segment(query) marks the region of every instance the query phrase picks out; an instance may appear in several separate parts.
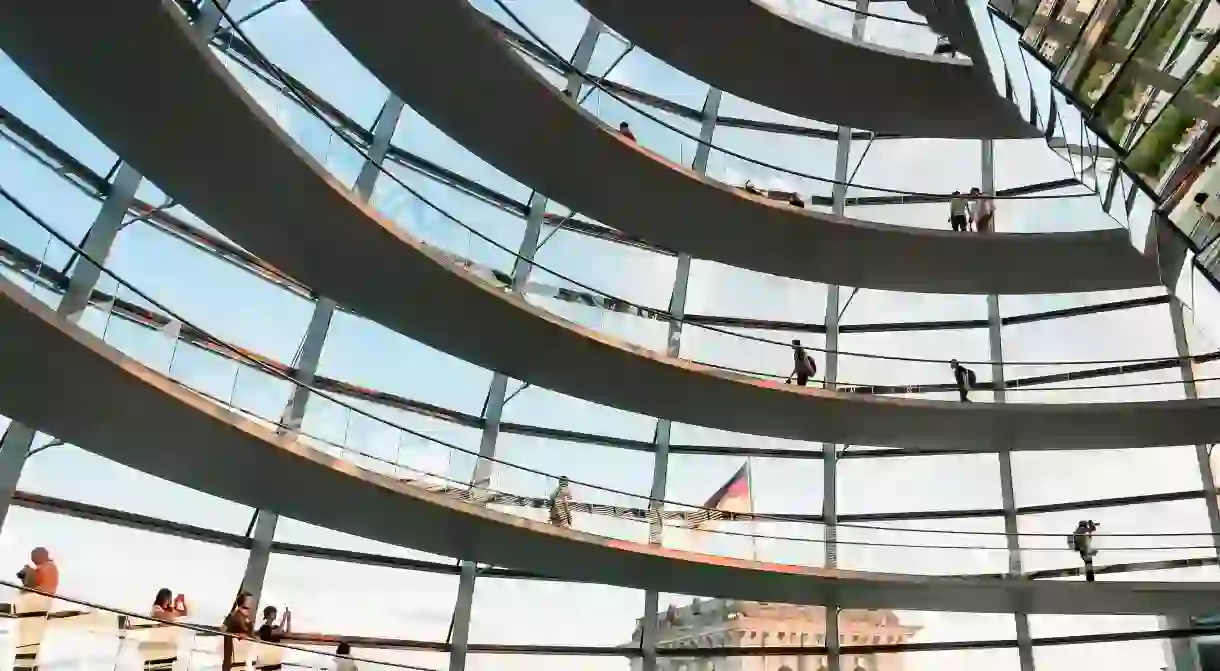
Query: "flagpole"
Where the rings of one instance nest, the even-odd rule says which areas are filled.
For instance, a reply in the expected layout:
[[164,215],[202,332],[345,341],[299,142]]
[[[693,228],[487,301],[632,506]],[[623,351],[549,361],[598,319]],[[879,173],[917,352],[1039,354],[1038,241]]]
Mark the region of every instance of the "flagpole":
[[751,518],[751,529],[752,561],[758,561],[757,526],[757,520],[755,513],[752,478],[752,458],[747,455],[746,470],[748,500]]

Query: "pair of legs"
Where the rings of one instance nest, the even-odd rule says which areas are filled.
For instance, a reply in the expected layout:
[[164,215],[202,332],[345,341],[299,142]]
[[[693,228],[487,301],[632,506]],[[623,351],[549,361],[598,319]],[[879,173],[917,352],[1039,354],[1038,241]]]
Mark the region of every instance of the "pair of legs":
[[968,395],[970,390],[968,384],[964,383],[958,383],[959,400],[962,402],[970,402]]
[[799,372],[796,375],[796,382],[798,386],[806,386],[810,377],[809,373]]
[[980,217],[976,223],[976,230],[980,233],[987,233],[991,232],[992,216],[993,215],[987,214]]
[[1094,582],[1095,580],[1093,561],[1091,556],[1087,556],[1082,554],[1081,557],[1084,564],[1086,581],[1090,582]]
[[968,220],[966,216],[962,215],[952,215],[950,220],[953,231],[960,231],[964,232],[968,230]]

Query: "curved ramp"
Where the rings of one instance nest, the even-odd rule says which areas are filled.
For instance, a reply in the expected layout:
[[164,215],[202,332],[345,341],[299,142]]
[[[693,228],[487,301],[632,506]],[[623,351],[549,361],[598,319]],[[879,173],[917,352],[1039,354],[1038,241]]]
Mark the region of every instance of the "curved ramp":
[[[636,347],[569,322],[481,280],[388,222],[337,184],[269,118],[208,51],[189,37],[191,28],[177,11],[162,11],[161,0],[93,0],[86,21],[63,22],[61,13],[46,3],[0,4],[0,46],[109,146],[195,214],[266,261],[355,312],[439,350],[524,381],[573,396],[659,418],[757,435],[860,445],[991,451],[1017,449],[1072,449],[1194,444],[1220,441],[1220,422],[1213,421],[1220,399],[1120,404],[1035,405],[944,402],[870,396],[790,386],[729,373]],[[113,91],[157,91],[134,105]]]
[[[617,135],[546,82],[499,37],[487,19],[463,0],[433,0],[422,4],[395,0],[341,0],[308,3],[310,9],[381,81],[450,136],[508,174],[575,209],[606,224],[668,248],[702,258],[775,275],[855,287],[936,293],[1003,294],[1055,293],[1130,288],[1160,284],[1154,262],[1132,249],[1126,229],[1068,233],[973,235],[876,223],[794,208],[762,197],[754,197],[666,160]],[[437,72],[460,71],[461,77],[437,76]],[[736,4],[745,0],[727,0],[711,4]]]
[[697,0],[578,0],[591,14],[651,54],[720,89],[789,114],[855,128],[916,137],[971,138],[1029,138],[1041,135],[1021,117],[1019,110],[998,94],[986,71],[960,59],[904,51],[852,39],[778,15],[755,0],[704,2]]
[[1098,583],[1009,580],[990,578],[944,578],[834,570],[731,559],[621,541],[555,527],[431,493],[366,470],[279,435],[204,398],[128,358],[80,329],[56,317],[51,310],[4,278],[0,281],[0,365],[8,379],[26,383],[0,385],[0,412],[124,465],[204,492],[317,525],[419,550],[578,581],[709,596],[811,604],[833,603],[846,608],[888,608],[976,612],[1119,613],[1213,612],[1220,592],[1218,583]]

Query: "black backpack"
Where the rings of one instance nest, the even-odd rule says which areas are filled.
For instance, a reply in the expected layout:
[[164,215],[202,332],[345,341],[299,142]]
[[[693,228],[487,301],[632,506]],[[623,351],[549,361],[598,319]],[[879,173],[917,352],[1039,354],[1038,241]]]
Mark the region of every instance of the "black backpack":
[[974,371],[970,369],[965,369],[967,379],[969,386],[973,388],[977,386],[977,377]]

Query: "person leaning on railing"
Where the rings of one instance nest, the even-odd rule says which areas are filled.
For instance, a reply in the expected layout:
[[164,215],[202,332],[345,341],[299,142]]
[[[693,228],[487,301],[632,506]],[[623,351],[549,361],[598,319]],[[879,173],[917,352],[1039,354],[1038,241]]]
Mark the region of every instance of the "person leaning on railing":
[[37,591],[23,592],[18,599],[17,607],[18,621],[13,667],[14,671],[37,671],[41,644],[47,628],[47,616],[53,605],[53,595],[57,592],[59,581],[59,570],[45,547],[35,547],[30,554],[31,564],[25,566],[16,574],[24,587]]
[[59,574],[57,566],[51,558],[48,550],[44,547],[36,547],[30,552],[31,564],[24,567],[17,573],[17,577],[25,587],[49,594],[55,594],[57,590],[59,581]]
[[[291,627],[292,615],[290,610],[286,608],[278,624],[276,623],[277,607],[269,605],[263,609],[263,624],[258,628],[257,633],[259,640],[267,643],[276,644],[280,643],[287,635],[291,634]],[[257,667],[260,671],[280,671],[283,664],[283,650],[276,645],[261,646],[258,654]]]
[[994,212],[994,202],[992,198],[983,194],[978,187],[973,187],[970,192],[970,200],[968,204],[970,219],[975,231],[979,233],[988,233],[992,231]]
[[227,671],[245,665],[245,657],[249,647],[249,640],[239,640],[233,637],[253,638],[254,633],[253,620],[250,612],[253,604],[253,598],[251,592],[241,591],[237,596],[229,613],[225,618],[222,625],[224,633],[222,659],[223,663],[222,671]]

